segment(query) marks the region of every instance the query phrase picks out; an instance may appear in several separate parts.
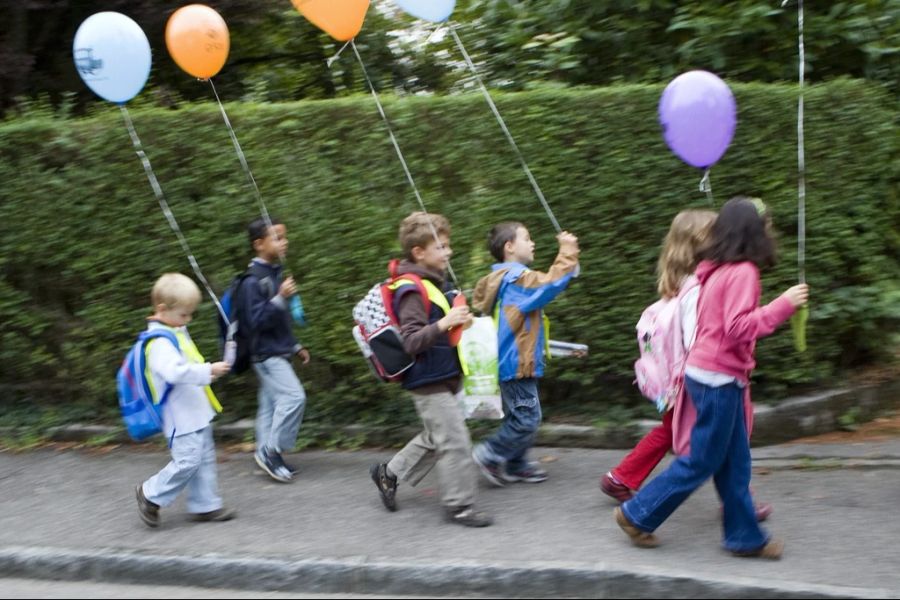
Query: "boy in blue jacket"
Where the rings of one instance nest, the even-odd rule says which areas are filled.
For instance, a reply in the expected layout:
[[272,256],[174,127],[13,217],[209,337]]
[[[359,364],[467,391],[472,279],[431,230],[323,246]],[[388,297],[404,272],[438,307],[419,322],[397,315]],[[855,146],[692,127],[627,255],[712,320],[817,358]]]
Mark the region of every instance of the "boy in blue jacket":
[[547,341],[543,308],[566,288],[577,272],[579,249],[577,237],[567,232],[558,234],[559,252],[547,274],[527,268],[534,261],[534,244],[526,227],[518,222],[504,222],[493,227],[489,235],[489,251],[499,262],[492,266],[492,273],[477,282],[473,299],[473,308],[480,313],[494,315],[498,330],[498,361],[501,396],[505,414],[500,429],[474,449],[473,458],[483,475],[494,485],[501,486],[511,482],[539,483],[547,479],[547,473],[527,460],[527,453],[533,444],[542,419],[538,382],[544,371],[544,352]]

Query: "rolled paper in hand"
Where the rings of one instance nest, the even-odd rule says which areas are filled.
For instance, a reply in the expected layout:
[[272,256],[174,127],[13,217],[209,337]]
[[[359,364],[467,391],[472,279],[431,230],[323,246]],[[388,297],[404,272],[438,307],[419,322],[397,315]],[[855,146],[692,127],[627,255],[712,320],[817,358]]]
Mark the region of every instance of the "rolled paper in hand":
[[791,326],[794,339],[795,349],[801,353],[805,352],[807,347],[806,340],[806,328],[809,312],[808,303],[797,308],[795,313],[791,318]]
[[565,342],[550,339],[549,344],[550,357],[569,357],[573,356],[580,357],[586,356],[588,352],[588,346],[584,344]]
[[236,359],[237,343],[233,340],[229,340],[225,342],[224,349],[223,362],[225,362],[232,366],[234,365]]
[[[461,339],[464,328],[460,326],[452,327],[448,330],[448,334],[450,345],[454,347],[458,345]],[[461,292],[453,299],[452,307],[454,308],[467,305],[467,301],[465,295]]]

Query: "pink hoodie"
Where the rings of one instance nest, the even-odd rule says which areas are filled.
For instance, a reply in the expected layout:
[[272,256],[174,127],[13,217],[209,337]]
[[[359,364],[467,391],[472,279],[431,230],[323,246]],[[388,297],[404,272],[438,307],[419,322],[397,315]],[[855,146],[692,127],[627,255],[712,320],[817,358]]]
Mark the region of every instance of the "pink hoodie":
[[[782,296],[765,306],[760,307],[761,286],[758,268],[751,262],[716,264],[709,261],[702,261],[695,272],[702,285],[698,302],[696,338],[687,358],[687,365],[734,376],[746,384],[744,395],[745,422],[749,438],[753,424],[753,409],[750,395],[749,376],[755,366],[754,351],[757,339],[769,335],[794,313],[795,309],[788,299]],[[674,405],[673,424],[673,450],[680,456],[690,454],[690,435],[696,419],[696,411],[692,402],[688,401],[686,388],[682,387],[681,394]]]
[[687,360],[687,365],[734,376],[746,384],[755,365],[754,352],[756,340],[770,334],[796,311],[784,294],[765,306],[759,306],[761,291],[759,269],[751,262],[717,264],[703,260],[697,268],[696,274],[702,286],[698,303],[698,320],[696,338]]

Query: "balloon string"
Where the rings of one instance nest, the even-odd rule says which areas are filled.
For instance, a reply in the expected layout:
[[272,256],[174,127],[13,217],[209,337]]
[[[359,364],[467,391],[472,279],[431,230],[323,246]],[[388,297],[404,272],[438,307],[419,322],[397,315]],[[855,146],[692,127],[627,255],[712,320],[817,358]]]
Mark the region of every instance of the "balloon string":
[[798,10],[799,82],[798,115],[797,129],[798,133],[798,278],[800,283],[806,283],[805,264],[806,240],[806,185],[805,162],[804,119],[804,90],[805,70],[804,21],[803,0],[799,0]]
[[176,235],[182,247],[195,274],[204,286],[226,324],[230,324],[228,317],[200,268],[198,263],[191,250],[165,198],[148,158],[145,153],[127,109],[123,104],[119,104],[137,155],[141,161],[148,179],[158,201],[161,209],[170,226]]
[[527,163],[495,104],[479,74],[473,62],[456,31],[456,25],[450,24],[449,29],[460,52],[478,84],[483,95],[494,115],[499,125],[516,154],[538,198],[557,233],[561,234],[562,230]]
[[[274,236],[277,243],[278,241],[278,234],[275,229],[268,210],[245,156],[237,137],[218,94],[215,86],[211,78],[207,80],[210,84],[222,116],[227,128],[238,158],[250,184],[253,189],[263,219],[269,232]],[[279,248],[279,257],[280,261],[285,267],[285,276],[291,276],[286,267],[284,253],[280,248],[280,244],[276,244]]]
[[431,41],[440,30],[444,28],[444,23],[439,23],[435,28],[429,35],[426,39],[425,41],[425,45],[429,44]]
[[[388,131],[391,142],[400,161],[408,181],[423,212],[427,215],[428,212],[398,143],[389,120],[387,117],[374,86],[368,74],[364,63],[353,40],[350,40],[350,44],[358,61],[365,79],[383,120]],[[436,229],[430,218],[428,222],[436,243],[439,249],[442,245]],[[448,272],[456,288],[460,288],[458,281],[452,267],[448,260]]]
[[332,64],[339,58],[341,54],[347,47],[347,46],[351,44],[352,40],[350,40],[343,45],[338,51],[335,55],[326,60],[327,68],[331,68]]
[[711,182],[710,175],[711,168],[707,168],[704,172],[703,176],[699,184],[699,191],[704,192],[707,196],[709,203],[714,206],[714,200],[712,192]]

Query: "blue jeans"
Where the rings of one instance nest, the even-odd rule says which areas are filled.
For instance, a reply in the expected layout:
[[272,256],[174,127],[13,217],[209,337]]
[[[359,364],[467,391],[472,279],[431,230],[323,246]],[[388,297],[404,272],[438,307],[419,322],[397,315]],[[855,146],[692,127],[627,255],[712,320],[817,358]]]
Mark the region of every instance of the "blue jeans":
[[150,501],[163,507],[171,505],[181,491],[187,488],[187,510],[191,513],[202,513],[209,512],[222,508],[222,500],[218,493],[216,455],[211,425],[198,431],[173,437],[170,450],[172,459],[164,469],[143,483],[142,489],[145,497]]
[[306,394],[289,360],[281,357],[271,357],[263,361],[252,364],[260,383],[258,398],[258,410],[255,424],[256,434],[256,450],[259,454],[265,447],[278,452],[293,450],[305,408]]
[[542,414],[538,390],[538,378],[524,378],[500,382],[501,396],[505,415],[499,429],[484,442],[489,459],[497,463],[506,463],[508,473],[521,472],[527,465],[526,453],[533,446],[542,418]]
[[726,550],[739,552],[757,550],[767,543],[768,537],[757,523],[749,488],[751,473],[751,460],[748,436],[744,420],[743,389],[734,383],[712,388],[686,376],[685,381],[690,400],[694,403],[697,416],[691,435],[691,451],[689,456],[677,457],[664,472],[654,479],[622,506],[623,513],[633,525],[642,531],[653,532],[697,489],[712,476],[723,505],[724,535],[723,545]]

